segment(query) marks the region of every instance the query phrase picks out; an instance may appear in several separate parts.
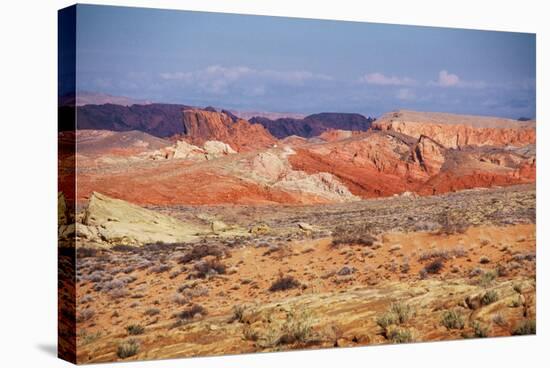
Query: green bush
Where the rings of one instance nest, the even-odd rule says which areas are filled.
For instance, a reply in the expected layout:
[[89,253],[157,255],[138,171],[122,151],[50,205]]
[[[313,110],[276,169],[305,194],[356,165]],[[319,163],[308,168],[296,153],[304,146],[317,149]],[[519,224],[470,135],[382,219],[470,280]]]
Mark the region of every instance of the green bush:
[[448,329],[463,329],[465,324],[463,316],[458,312],[454,310],[448,310],[444,312],[443,313],[441,321],[442,325],[446,327]]

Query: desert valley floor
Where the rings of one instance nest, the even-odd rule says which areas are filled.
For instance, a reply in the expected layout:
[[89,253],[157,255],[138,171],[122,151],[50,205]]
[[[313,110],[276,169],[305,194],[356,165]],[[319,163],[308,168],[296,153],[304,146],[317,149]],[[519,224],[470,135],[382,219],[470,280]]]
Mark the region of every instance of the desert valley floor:
[[[183,109],[183,133],[168,138],[136,130],[90,126],[76,132],[60,132],[60,280],[68,280],[76,263],[77,361],[82,363],[227,354],[294,349],[356,346],[530,334],[536,331],[536,236],[535,137],[534,122],[410,112],[392,113],[357,131],[356,115],[348,130],[326,128],[327,121],[315,116],[314,137],[300,137],[264,127],[279,126],[272,121],[250,122],[220,111]],[[76,140],[77,153],[62,150]]]

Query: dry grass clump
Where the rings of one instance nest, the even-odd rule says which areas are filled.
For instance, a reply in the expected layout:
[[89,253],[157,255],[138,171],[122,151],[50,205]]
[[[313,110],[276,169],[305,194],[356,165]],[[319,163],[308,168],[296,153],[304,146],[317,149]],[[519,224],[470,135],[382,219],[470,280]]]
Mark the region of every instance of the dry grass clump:
[[496,291],[492,290],[485,292],[481,299],[480,298],[481,305],[485,306],[491,304],[495,302],[499,299],[498,293]]
[[168,271],[172,268],[170,265],[166,264],[159,264],[152,266],[149,270],[150,272],[155,273],[163,273]]
[[465,249],[461,247],[450,249],[435,249],[426,251],[421,254],[418,258],[421,262],[434,259],[440,259],[447,260],[453,258],[459,258],[464,257],[468,254]]
[[536,334],[536,320],[524,320],[520,322],[519,322],[512,332],[513,335],[529,335]]
[[478,321],[473,321],[472,323],[473,333],[474,331],[474,336],[478,338],[484,338],[489,336],[489,326],[485,325]]
[[179,319],[180,320],[187,320],[195,318],[197,316],[202,316],[207,315],[207,311],[203,306],[196,304],[194,304],[189,307],[175,314],[175,317]]
[[213,256],[218,258],[223,256],[227,250],[223,246],[219,245],[207,244],[199,244],[192,247],[191,250],[178,259],[178,263],[188,263],[195,260],[199,260],[205,257],[209,256]]
[[349,226],[340,226],[336,227],[332,234],[332,238],[331,247],[338,247],[341,245],[351,245],[372,246],[377,239],[371,234],[372,230],[370,224],[361,224],[363,225]]
[[78,313],[76,319],[76,321],[80,323],[83,322],[90,320],[91,318],[95,316],[95,312],[94,310],[90,308],[86,308]]
[[463,234],[467,230],[468,224],[464,221],[464,217],[458,214],[448,213],[450,212],[444,212],[439,217],[439,221],[440,227],[436,234],[444,235]]
[[278,279],[273,282],[269,289],[270,293],[271,292],[283,291],[299,287],[300,286],[300,282],[293,277],[295,276],[289,275],[285,276],[282,274],[280,274]]
[[205,260],[197,262],[194,266],[195,273],[191,277],[198,278],[207,278],[205,277],[221,274],[226,274],[226,266],[216,259],[211,259],[209,260]]
[[313,323],[312,315],[306,310],[298,312],[294,310],[287,313],[287,317],[282,329],[282,333],[278,340],[278,344],[296,344],[294,343],[304,344],[312,340],[313,340],[313,331],[312,327]]
[[144,333],[145,332],[145,328],[142,326],[138,324],[131,324],[126,327],[126,330],[129,335],[140,335]]
[[146,310],[145,309],[144,315],[149,316],[154,316],[160,314],[160,309],[156,308],[150,308]]
[[117,355],[120,359],[124,359],[135,355],[138,353],[140,347],[139,342],[135,339],[130,339],[126,341],[119,344],[117,348]]
[[465,325],[464,316],[463,318],[462,314],[455,310],[448,310],[443,312],[441,320],[441,324],[448,329],[463,329]]
[[414,341],[413,336],[410,330],[411,329],[403,328],[404,327],[391,326],[386,330],[385,334],[387,339],[391,341],[393,343],[409,343]]
[[376,322],[383,330],[384,336],[389,340],[395,343],[401,343],[414,341],[413,340],[410,330],[398,326],[406,323],[414,316],[415,312],[413,308],[409,305],[404,303],[392,303],[388,311],[378,318]]
[[420,274],[421,278],[425,278],[428,274],[437,274],[443,269],[444,265],[444,259],[437,259],[432,261],[426,265],[424,267],[420,272]]

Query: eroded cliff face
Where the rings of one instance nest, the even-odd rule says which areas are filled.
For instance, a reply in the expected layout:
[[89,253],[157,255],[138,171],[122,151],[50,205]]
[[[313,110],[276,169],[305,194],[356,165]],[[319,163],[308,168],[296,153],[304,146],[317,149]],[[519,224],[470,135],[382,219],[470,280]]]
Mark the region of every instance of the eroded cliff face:
[[235,119],[225,113],[197,109],[183,110],[183,123],[186,133],[184,137],[186,140],[195,145],[202,145],[207,141],[215,140],[225,142],[231,146],[231,148],[238,152],[250,151],[272,147],[277,141],[264,127],[258,124],[253,124],[241,119]]
[[536,166],[535,157],[527,154],[520,149],[513,149],[501,147],[483,147],[469,146],[459,149],[446,147],[430,137],[421,135],[418,139],[391,131],[373,131],[363,136],[355,137],[331,143],[317,144],[295,148],[297,154],[288,158],[294,168],[311,174],[318,172],[330,172],[350,189],[352,194],[366,198],[392,195],[410,191],[423,195],[439,194],[456,190],[533,182],[535,178]]
[[436,113],[424,113],[405,111],[401,111],[387,114],[373,124],[373,129],[387,131],[392,131],[408,135],[415,138],[426,136],[447,148],[461,148],[469,145],[480,146],[522,146],[535,143],[536,139],[535,123],[533,121],[523,122],[505,119]]

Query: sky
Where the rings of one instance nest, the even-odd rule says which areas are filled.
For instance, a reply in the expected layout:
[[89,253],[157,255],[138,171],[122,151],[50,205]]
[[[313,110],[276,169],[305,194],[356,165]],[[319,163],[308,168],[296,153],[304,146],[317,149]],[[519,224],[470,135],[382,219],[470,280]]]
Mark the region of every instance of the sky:
[[325,112],[354,112],[375,116],[398,109],[405,109],[499,116],[514,118],[524,117],[535,118],[536,72],[536,40],[534,34],[486,31],[275,17],[88,5],[77,5],[76,68],[77,90],[123,96],[159,102],[218,107],[240,110],[306,113]]

